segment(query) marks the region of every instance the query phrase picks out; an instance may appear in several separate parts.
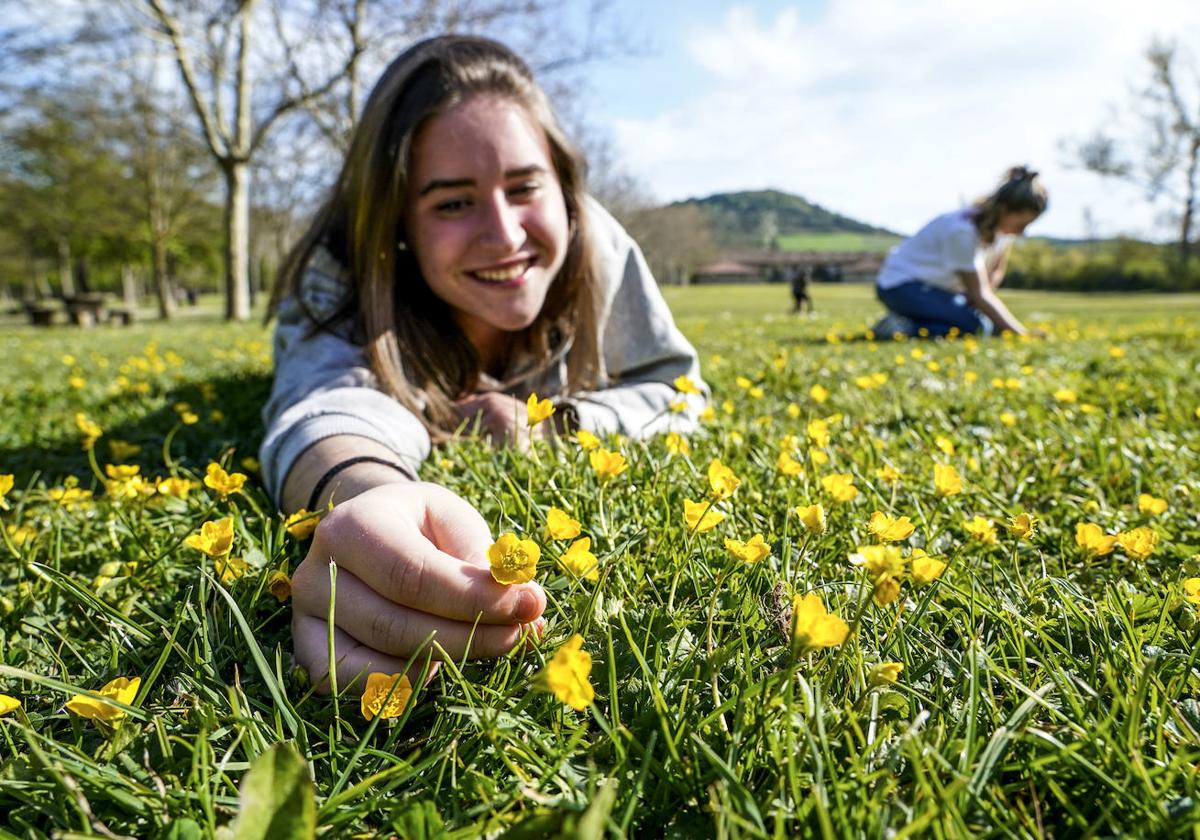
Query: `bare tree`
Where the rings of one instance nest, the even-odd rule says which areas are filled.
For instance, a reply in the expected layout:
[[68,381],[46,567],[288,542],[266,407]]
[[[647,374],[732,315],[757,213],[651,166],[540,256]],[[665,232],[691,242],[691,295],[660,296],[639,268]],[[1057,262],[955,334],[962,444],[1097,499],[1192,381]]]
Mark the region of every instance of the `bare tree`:
[[1135,96],[1131,109],[1133,120],[1119,118],[1082,141],[1068,141],[1064,144],[1072,156],[1087,169],[1106,177],[1115,178],[1140,186],[1151,201],[1165,200],[1173,207],[1172,214],[1177,219],[1179,268],[1184,269],[1190,257],[1193,244],[1200,159],[1200,79],[1194,59],[1172,43],[1154,42],[1145,54],[1149,67],[1149,79]]
[[715,237],[705,212],[695,204],[683,203],[643,209],[632,213],[626,223],[630,233],[640,244],[652,270],[659,281],[665,283],[684,283],[698,268],[716,257],[718,250]]

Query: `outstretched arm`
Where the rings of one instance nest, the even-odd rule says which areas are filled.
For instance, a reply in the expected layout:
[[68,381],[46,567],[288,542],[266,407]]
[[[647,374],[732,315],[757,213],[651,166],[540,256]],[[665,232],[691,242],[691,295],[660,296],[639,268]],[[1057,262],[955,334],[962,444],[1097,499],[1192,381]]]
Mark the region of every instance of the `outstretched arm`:
[[1015,317],[995,293],[985,269],[981,268],[975,272],[964,272],[960,274],[969,301],[993,322],[998,330],[1008,330],[1019,335],[1025,334],[1027,331],[1023,324]]

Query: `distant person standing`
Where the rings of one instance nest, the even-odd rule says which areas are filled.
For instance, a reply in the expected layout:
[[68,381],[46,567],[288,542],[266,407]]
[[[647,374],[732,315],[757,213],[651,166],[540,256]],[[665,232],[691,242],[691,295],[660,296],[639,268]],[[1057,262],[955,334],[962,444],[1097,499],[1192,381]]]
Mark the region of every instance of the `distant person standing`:
[[807,304],[809,315],[814,314],[815,310],[808,289],[811,274],[810,269],[795,266],[790,269],[790,287],[793,300],[792,314],[798,314],[802,312],[805,304]]
[[945,336],[955,327],[961,333],[989,334],[1007,330],[1020,335],[1029,332],[995,293],[1003,282],[1013,241],[1047,208],[1048,196],[1036,172],[1024,166],[1011,167],[995,190],[967,207],[936,217],[910,238],[904,240],[889,252],[876,282],[876,294],[889,312],[872,328],[876,336],[914,335]]

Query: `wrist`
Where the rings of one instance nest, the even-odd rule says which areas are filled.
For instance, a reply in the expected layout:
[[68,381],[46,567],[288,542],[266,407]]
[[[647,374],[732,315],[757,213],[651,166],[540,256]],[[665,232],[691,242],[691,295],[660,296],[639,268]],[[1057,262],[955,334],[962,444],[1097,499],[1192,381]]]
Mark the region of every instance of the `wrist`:
[[321,475],[314,484],[308,498],[309,511],[320,510],[345,501],[377,486],[394,483],[406,483],[416,480],[410,470],[393,460],[370,455],[360,455],[344,459],[329,466]]

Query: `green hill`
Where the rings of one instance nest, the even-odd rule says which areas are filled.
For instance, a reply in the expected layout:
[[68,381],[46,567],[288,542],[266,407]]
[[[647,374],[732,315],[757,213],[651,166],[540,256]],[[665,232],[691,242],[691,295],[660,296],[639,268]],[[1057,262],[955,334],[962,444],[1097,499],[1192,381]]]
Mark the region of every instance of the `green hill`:
[[709,220],[722,248],[761,248],[773,242],[783,250],[885,250],[900,238],[898,234],[828,210],[799,196],[776,190],[760,190],[716,194],[675,203],[674,206],[693,205],[701,209]]

